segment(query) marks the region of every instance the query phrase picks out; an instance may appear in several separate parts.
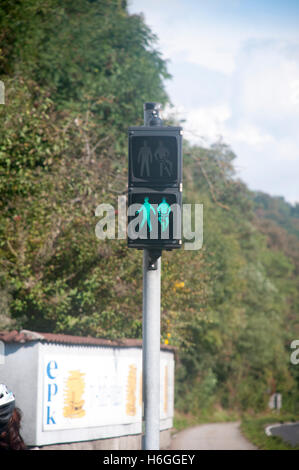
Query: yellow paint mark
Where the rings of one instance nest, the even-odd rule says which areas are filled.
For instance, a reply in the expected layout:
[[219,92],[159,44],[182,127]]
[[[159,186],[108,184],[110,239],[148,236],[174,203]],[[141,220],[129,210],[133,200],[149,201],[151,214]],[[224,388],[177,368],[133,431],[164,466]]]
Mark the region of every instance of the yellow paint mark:
[[131,364],[129,367],[129,371],[127,383],[127,391],[126,410],[126,414],[130,416],[135,416],[136,414],[136,396],[137,374],[137,370],[135,365]]
[[65,404],[63,412],[64,417],[69,418],[79,418],[84,417],[86,413],[83,408],[84,404],[82,397],[85,387],[85,383],[84,378],[85,374],[80,372],[80,370],[74,370],[69,372],[69,376],[66,383],[64,404]]
[[143,392],[143,382],[142,373],[140,373],[140,377],[139,394],[139,406],[143,407],[142,406]]
[[164,410],[165,414],[167,414],[168,408],[168,367],[166,364],[164,371]]

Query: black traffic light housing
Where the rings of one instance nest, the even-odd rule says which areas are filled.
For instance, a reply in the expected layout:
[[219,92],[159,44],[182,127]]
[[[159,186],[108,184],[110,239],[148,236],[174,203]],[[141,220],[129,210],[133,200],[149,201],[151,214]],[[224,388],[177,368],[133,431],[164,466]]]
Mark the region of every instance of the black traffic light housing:
[[163,126],[155,107],[155,103],[145,103],[145,122],[151,125],[128,127],[128,154],[129,158],[128,167],[128,247],[133,248],[155,250],[181,248],[182,243],[181,236],[182,177],[182,128],[173,126]]
[[150,127],[143,127],[130,127],[129,130],[129,189],[140,187],[159,188],[180,187],[182,183],[182,127]]

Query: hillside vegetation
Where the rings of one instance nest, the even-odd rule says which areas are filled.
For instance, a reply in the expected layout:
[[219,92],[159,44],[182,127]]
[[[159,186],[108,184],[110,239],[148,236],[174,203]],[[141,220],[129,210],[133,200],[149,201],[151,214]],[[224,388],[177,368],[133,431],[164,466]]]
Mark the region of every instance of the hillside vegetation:
[[[143,124],[143,102],[170,103],[163,84],[169,77],[167,67],[156,48],[155,37],[140,16],[128,14],[125,0],[34,0],[16,1],[2,0],[0,7],[0,79],[5,83],[6,103],[0,107],[0,329],[25,329],[108,338],[142,338],[142,251],[128,250],[126,240],[98,240],[95,235],[95,210],[99,203],[112,203],[117,209],[117,198],[127,192],[127,126]],[[184,202],[204,204],[204,242],[202,250],[162,252],[162,340],[179,348],[176,372],[176,407],[183,412],[202,413],[216,404],[239,410],[265,410],[271,391],[282,391],[284,407],[294,412],[299,390],[299,366],[290,364],[290,343],[298,338],[299,206],[292,206],[282,199],[251,191],[235,176],[233,151],[221,140],[207,149],[184,141]]]

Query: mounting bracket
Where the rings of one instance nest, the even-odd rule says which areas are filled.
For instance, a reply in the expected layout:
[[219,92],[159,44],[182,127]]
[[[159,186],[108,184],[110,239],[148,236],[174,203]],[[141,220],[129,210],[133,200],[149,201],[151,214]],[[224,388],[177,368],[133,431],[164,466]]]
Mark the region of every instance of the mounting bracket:
[[148,250],[149,254],[148,261],[148,270],[157,270],[157,262],[159,258],[160,258],[162,254],[162,250]]

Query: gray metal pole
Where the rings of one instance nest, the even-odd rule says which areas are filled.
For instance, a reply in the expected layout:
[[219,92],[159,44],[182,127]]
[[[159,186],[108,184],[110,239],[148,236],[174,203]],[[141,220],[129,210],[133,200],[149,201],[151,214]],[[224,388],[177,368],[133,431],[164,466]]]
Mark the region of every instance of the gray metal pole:
[[160,312],[161,290],[161,257],[156,261],[157,270],[149,270],[150,255],[149,250],[145,249],[143,257],[143,387],[144,419],[145,423],[143,443],[143,449],[148,450],[159,450],[160,426]]
[[[155,252],[145,249],[143,255],[143,393],[144,433],[142,447],[145,450],[159,450],[160,445],[160,320],[161,298],[161,252]],[[156,103],[145,103],[144,108],[144,125],[161,125],[158,110],[160,109],[160,105]]]

